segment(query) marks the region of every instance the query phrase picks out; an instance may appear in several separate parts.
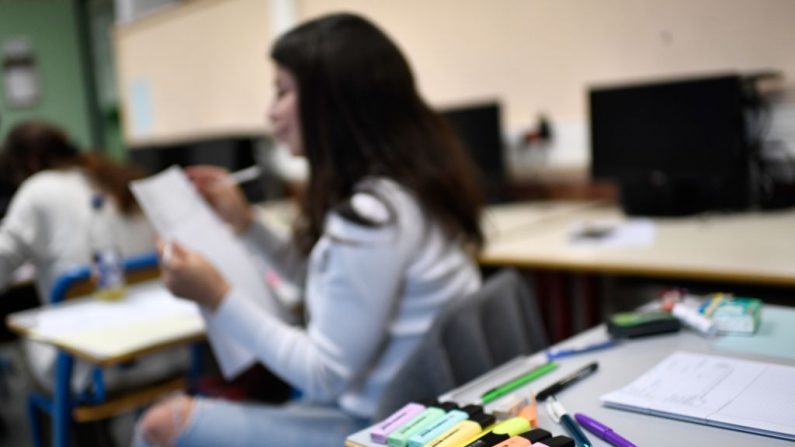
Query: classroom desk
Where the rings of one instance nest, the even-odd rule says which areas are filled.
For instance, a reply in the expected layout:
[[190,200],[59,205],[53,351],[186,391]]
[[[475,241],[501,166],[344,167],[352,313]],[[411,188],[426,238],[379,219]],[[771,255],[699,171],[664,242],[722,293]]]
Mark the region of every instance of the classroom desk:
[[[795,285],[795,264],[791,261],[795,250],[795,238],[791,237],[795,222],[795,210],[703,215],[653,219],[657,237],[652,246],[624,248],[573,247],[570,243],[570,228],[578,222],[624,222],[628,220],[616,205],[592,200],[588,201],[544,201],[522,202],[487,206],[481,222],[487,241],[478,261],[485,266],[508,266],[581,272],[640,276],[652,278],[683,279],[791,287]],[[290,201],[272,201],[257,207],[261,217],[283,234],[289,233],[289,225],[295,215],[295,207]]]
[[[688,331],[682,331],[675,334],[657,336],[626,341],[613,348],[574,356],[558,360],[559,366],[557,370],[531,383],[531,390],[537,391],[543,388],[592,361],[599,361],[599,371],[556,395],[570,414],[582,412],[606,424],[637,445],[644,447],[668,447],[672,445],[737,447],[751,445],[762,445],[769,447],[793,445],[790,441],[754,434],[604,407],[599,403],[599,397],[608,392],[621,388],[644,373],[676,350],[719,355],[795,366],[795,358],[756,357],[734,352],[713,350],[713,341]],[[581,345],[604,339],[606,329],[603,324],[555,345],[556,347]],[[565,431],[551,419],[542,404],[538,406],[539,426],[553,433],[566,435]],[[367,429],[351,435],[346,442],[346,447],[381,447],[369,441]],[[593,435],[588,435],[595,447],[609,447],[607,443]],[[792,314],[790,320],[795,321],[795,310],[767,305],[764,309],[775,308]],[[544,358],[541,352],[534,355],[540,361]]]
[[[553,201],[518,202],[487,206],[480,221],[487,241],[498,241],[517,236],[522,236],[529,230],[548,221],[555,221],[588,209],[599,206],[602,202],[594,200],[559,200]],[[267,201],[257,204],[255,208],[257,219],[262,221],[278,234],[285,237],[289,236],[291,225],[296,217],[297,211],[295,202],[289,199]]]
[[[78,358],[99,366],[105,367],[120,364],[149,353],[187,344],[204,339],[204,324],[200,314],[182,315],[175,320],[173,316],[159,319],[156,313],[148,314],[146,320],[112,329],[92,330],[89,337],[70,337],[59,339],[36,337],[35,332],[37,321],[42,313],[56,308],[66,312],[89,303],[97,298],[86,296],[72,299],[56,306],[46,306],[11,314],[6,318],[7,327],[23,336],[56,346],[59,350],[56,366],[56,376],[52,417],[53,435],[53,445],[60,447],[69,446],[71,413],[74,403],[70,385],[74,360]],[[125,342],[117,349],[99,352],[95,342],[98,332],[109,339],[115,337]],[[138,296],[160,286],[158,281],[152,281],[127,286],[127,297]],[[123,319],[126,314],[124,309],[115,310],[111,309],[103,315],[110,320]],[[107,344],[102,343],[102,347],[106,348]]]
[[603,202],[592,200],[559,200],[555,201],[542,201],[520,202],[492,205],[485,208],[481,221],[487,246],[497,242],[523,236],[535,228],[542,227],[549,223],[565,219],[599,206]]
[[653,278],[682,279],[791,287],[795,285],[795,265],[792,261],[792,255],[795,251],[795,238],[791,237],[795,222],[795,210],[702,215],[677,218],[653,218],[656,235],[653,245],[643,247],[606,248],[592,247],[575,247],[570,242],[570,228],[577,223],[605,221],[619,223],[628,220],[616,206],[603,204],[585,208],[531,225],[523,226],[521,230],[489,239],[479,259],[482,265],[548,269],[578,272],[642,276]]

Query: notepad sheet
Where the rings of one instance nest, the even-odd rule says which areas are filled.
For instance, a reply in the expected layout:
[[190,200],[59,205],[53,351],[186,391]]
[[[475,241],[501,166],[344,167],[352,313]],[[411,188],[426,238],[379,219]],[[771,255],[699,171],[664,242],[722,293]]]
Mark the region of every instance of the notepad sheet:
[[[250,298],[253,303],[277,315],[283,312],[265,283],[264,273],[258,270],[254,259],[232,232],[214,213],[197,192],[180,167],[172,167],[160,173],[145,179],[133,182],[131,188],[146,215],[158,232],[161,238],[167,241],[175,240],[189,248],[202,254],[224,277],[236,289],[242,291],[238,296]],[[213,321],[204,313],[208,338],[225,377],[232,378],[253,364],[256,360],[254,356],[233,339],[214,327]]]
[[604,395],[599,399],[607,406],[746,431],[795,440],[795,367],[684,352],[675,352],[639,378],[622,388]]

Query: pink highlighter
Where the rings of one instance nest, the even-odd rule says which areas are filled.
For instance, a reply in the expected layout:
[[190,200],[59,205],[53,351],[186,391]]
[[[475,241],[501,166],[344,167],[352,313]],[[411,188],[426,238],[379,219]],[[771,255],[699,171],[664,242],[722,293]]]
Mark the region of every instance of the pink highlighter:
[[374,427],[370,433],[371,440],[376,443],[383,444],[387,444],[387,439],[390,433],[394,431],[420,413],[425,410],[425,406],[417,403],[409,403],[385,419]]
[[514,436],[494,446],[495,447],[571,447],[575,447],[575,443],[573,439],[565,436],[560,436],[550,437],[548,432],[546,437],[538,441],[534,441],[532,436],[527,436],[533,432],[529,432]]

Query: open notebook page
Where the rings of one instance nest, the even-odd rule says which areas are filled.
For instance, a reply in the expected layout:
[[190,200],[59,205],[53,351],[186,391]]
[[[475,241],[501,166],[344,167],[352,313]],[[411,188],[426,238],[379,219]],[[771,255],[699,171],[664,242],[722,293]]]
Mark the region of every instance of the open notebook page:
[[[243,292],[238,296],[244,296],[268,311],[281,315],[282,310],[266,285],[264,273],[259,271],[253,257],[234,235],[229,227],[217,217],[194,188],[180,167],[172,167],[158,174],[132,183],[131,188],[143,210],[164,241],[175,240],[187,247],[200,253],[216,268],[235,289]],[[211,319],[205,319],[207,334],[224,376],[230,379],[255,363],[255,357],[227,335],[216,329]]]
[[685,352],[675,352],[639,378],[620,389],[604,395],[599,399],[607,406],[746,431],[795,440],[795,371],[794,367]]

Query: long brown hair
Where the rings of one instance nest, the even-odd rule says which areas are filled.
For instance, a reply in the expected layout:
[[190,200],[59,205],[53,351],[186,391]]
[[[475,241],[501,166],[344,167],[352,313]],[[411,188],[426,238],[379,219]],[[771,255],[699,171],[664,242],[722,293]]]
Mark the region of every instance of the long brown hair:
[[143,177],[144,172],[137,167],[130,165],[122,165],[96,152],[83,153],[71,141],[65,131],[50,123],[35,120],[22,123],[14,127],[7,136],[0,153],[0,165],[4,174],[17,185],[32,175],[42,170],[75,167],[83,167],[89,178],[99,189],[112,197],[122,212],[128,214],[138,210],[135,200],[128,187],[130,181]]
[[359,181],[371,175],[391,178],[412,191],[425,209],[454,237],[462,237],[480,247],[484,239],[478,222],[484,195],[475,182],[474,170],[461,145],[443,118],[424,102],[417,91],[410,67],[398,48],[381,30],[367,20],[351,14],[333,14],[304,23],[279,38],[271,52],[271,58],[295,77],[298,87],[300,116],[304,151],[309,163],[310,175],[308,189],[302,201],[302,219],[295,228],[296,244],[307,253],[321,235],[324,215],[348,198]]

